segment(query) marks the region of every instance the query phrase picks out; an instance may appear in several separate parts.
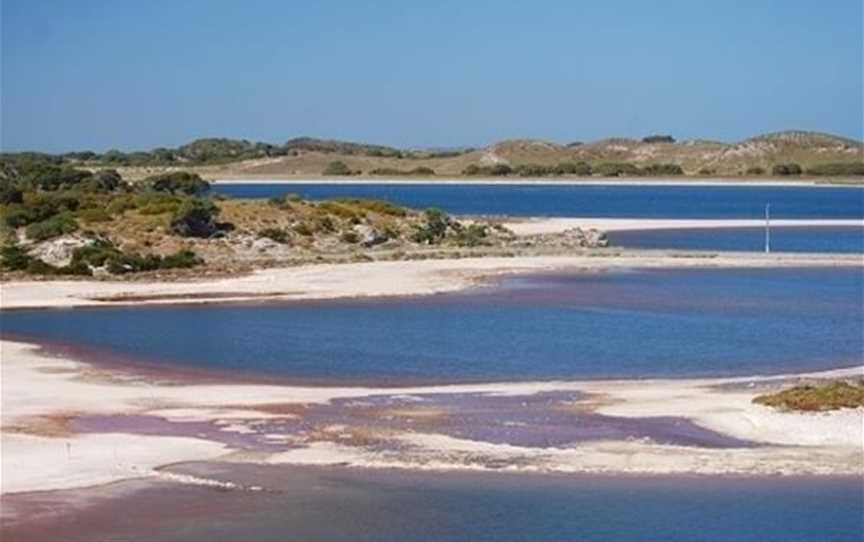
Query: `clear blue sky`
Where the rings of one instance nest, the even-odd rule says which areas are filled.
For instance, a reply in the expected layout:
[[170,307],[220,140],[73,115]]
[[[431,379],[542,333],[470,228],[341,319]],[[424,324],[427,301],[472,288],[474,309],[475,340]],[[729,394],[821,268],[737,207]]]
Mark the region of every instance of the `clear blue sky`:
[[220,136],[279,142],[301,135],[357,140],[400,146],[478,145],[513,137],[543,138],[561,142],[659,133],[734,141],[761,132],[798,128],[862,138],[862,25],[862,0],[813,0],[513,1],[443,1],[115,0],[2,0],[2,140],[3,150],[125,150],[177,145],[197,137]]

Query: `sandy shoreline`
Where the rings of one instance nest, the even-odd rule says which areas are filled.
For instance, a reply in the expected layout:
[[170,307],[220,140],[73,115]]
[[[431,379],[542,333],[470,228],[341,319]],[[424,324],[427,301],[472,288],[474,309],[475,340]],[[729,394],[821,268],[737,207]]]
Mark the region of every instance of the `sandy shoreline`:
[[390,261],[316,265],[258,270],[246,275],[216,279],[169,282],[103,281],[83,280],[11,281],[0,284],[0,310],[134,304],[204,303],[261,300],[306,300],[374,296],[402,296],[453,292],[496,277],[516,273],[557,271],[561,270],[595,272],[620,269],[657,268],[840,266],[862,266],[861,254],[844,254],[678,253],[666,251],[635,251],[607,249],[567,256],[493,257],[435,260]]
[[[430,470],[500,470],[518,472],[657,474],[769,474],[864,475],[861,444],[864,413],[860,409],[815,414],[785,413],[751,403],[753,395],[791,376],[670,380],[565,381],[445,385],[396,388],[352,387],[311,387],[255,384],[168,382],[111,371],[85,362],[49,356],[30,344],[2,341],[2,493],[11,493],[84,487],[133,478],[160,478],[158,466],[184,461],[212,460],[291,465],[346,465],[368,468],[400,468]],[[420,421],[437,414],[424,407],[431,398],[478,394],[491,400],[577,392],[584,395],[577,402],[562,401],[558,408],[586,409],[602,416],[639,419],[671,416],[686,419],[710,431],[759,444],[742,448],[715,448],[661,444],[646,440],[600,440],[559,447],[537,447],[470,440],[425,430],[423,423],[406,429],[393,422],[392,416],[413,416]],[[346,402],[343,408],[364,408],[374,396],[400,406],[384,410],[376,426],[327,422],[299,433],[287,430],[316,405],[324,408],[336,401]],[[73,420],[94,418],[120,423],[96,432],[75,432]],[[862,366],[794,377],[846,377],[862,374]],[[135,420],[157,420],[167,428],[164,433],[136,432]],[[237,449],[231,442],[253,437],[266,444],[260,451]]]
[[[591,228],[607,232],[622,231],[669,229],[709,229],[732,228],[764,228],[766,224],[763,219],[672,219],[628,218],[601,218],[551,217],[549,218],[533,218],[521,220],[506,221],[502,224],[518,235],[530,235],[556,233],[573,228]],[[864,219],[774,219],[770,221],[771,227],[857,227],[864,228]]]
[[861,188],[864,183],[856,178],[849,181],[833,182],[829,179],[819,178],[801,178],[796,180],[772,178],[765,179],[747,178],[720,178],[688,177],[676,179],[610,178],[597,179],[585,178],[532,179],[528,178],[511,179],[493,178],[373,178],[369,177],[337,178],[329,177],[311,178],[307,176],[275,178],[271,175],[232,175],[228,178],[220,178],[218,174],[208,175],[212,184],[220,185],[266,184],[271,185],[286,184],[359,185],[373,185],[377,184],[402,185],[434,184],[447,185],[529,185],[534,186],[549,185],[594,186],[601,185],[646,186],[787,186],[814,187],[848,187]]

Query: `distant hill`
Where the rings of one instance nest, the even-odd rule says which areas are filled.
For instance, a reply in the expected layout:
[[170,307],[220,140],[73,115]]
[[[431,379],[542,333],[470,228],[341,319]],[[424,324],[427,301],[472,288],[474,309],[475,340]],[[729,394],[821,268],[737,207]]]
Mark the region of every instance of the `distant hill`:
[[[677,170],[686,175],[718,176],[769,175],[779,164],[795,164],[807,173],[838,176],[861,175],[864,170],[864,142],[824,133],[801,131],[784,131],[755,136],[736,143],[702,140],[677,141],[669,135],[653,135],[642,139],[610,138],[592,142],[561,144],[547,141],[526,139],[502,141],[481,149],[402,149],[381,145],[302,137],[276,144],[219,138],[200,139],[173,149],[161,148],[150,151],[123,153],[115,150],[104,153],[80,152],[54,156],[30,153],[3,156],[73,163],[82,167],[117,167],[129,178],[172,169],[192,169],[208,177],[229,176],[320,176],[335,162],[339,167],[328,170],[363,175],[386,174],[393,177],[420,171],[440,176],[459,176],[469,172],[479,175],[517,175],[536,176],[566,174],[590,169],[596,175],[658,175]],[[574,168],[575,163],[587,163],[589,168]]]

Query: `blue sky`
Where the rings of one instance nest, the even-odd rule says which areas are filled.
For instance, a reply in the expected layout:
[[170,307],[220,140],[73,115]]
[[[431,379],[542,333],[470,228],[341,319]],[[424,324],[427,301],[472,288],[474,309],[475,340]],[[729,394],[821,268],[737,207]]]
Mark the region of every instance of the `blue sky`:
[[564,142],[655,133],[735,141],[760,132],[797,128],[862,138],[862,25],[862,0],[752,0],[576,1],[422,1],[132,0],[2,0],[2,59],[0,141],[3,150],[126,150],[178,145],[197,137],[220,136],[279,142],[302,135],[365,141],[406,147],[480,145],[507,138],[530,137]]

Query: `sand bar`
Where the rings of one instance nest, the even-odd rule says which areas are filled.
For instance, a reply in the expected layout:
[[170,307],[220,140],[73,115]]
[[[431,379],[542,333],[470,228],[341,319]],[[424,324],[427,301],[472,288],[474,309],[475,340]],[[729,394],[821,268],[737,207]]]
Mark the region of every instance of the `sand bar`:
[[218,279],[165,282],[90,280],[11,281],[0,284],[0,309],[45,308],[131,304],[203,303],[271,299],[300,300],[371,296],[404,296],[456,291],[498,276],[517,273],[556,271],[600,271],[620,269],[652,268],[843,266],[863,266],[862,257],[856,254],[677,253],[673,252],[607,249],[566,256],[499,257],[406,261],[392,261],[312,265],[258,270],[246,275]]
[[[574,228],[590,228],[608,232],[620,231],[671,229],[709,229],[732,228],[764,228],[766,224],[764,219],[661,219],[639,218],[586,218],[552,217],[507,221],[502,223],[518,235],[531,235],[557,233]],[[772,219],[770,223],[771,227],[857,227],[864,228],[864,219]]]
[[[2,340],[2,476],[0,490],[5,493],[92,486],[130,478],[160,477],[157,467],[181,461],[214,460],[277,464],[316,465],[346,464],[357,467],[444,470],[498,470],[536,472],[560,472],[748,474],[864,474],[862,451],[862,409],[809,414],[782,412],[750,402],[758,391],[790,377],[757,377],[714,379],[520,382],[383,388],[365,387],[321,387],[155,380],[48,354],[31,345]],[[423,394],[474,393],[517,397],[562,390],[587,393],[586,404],[576,403],[575,408],[590,408],[599,414],[628,417],[676,416],[726,435],[761,444],[744,448],[707,448],[628,440],[592,442],[552,448],[521,446],[462,439],[423,430],[420,426],[407,431],[392,429],[373,431],[339,425],[278,439],[278,430],[264,425],[283,415],[289,421],[303,415],[287,407],[326,403],[339,399],[356,400],[380,395],[411,397]],[[158,418],[173,425],[196,422],[188,434],[155,435],[124,431],[75,433],[71,420],[92,415]],[[200,431],[202,422],[240,438],[263,431],[272,447],[256,453],[236,451]],[[864,368],[855,367],[803,376],[816,377],[844,377],[861,375]],[[342,438],[362,430],[362,439]],[[386,441],[389,448],[373,444]]]

